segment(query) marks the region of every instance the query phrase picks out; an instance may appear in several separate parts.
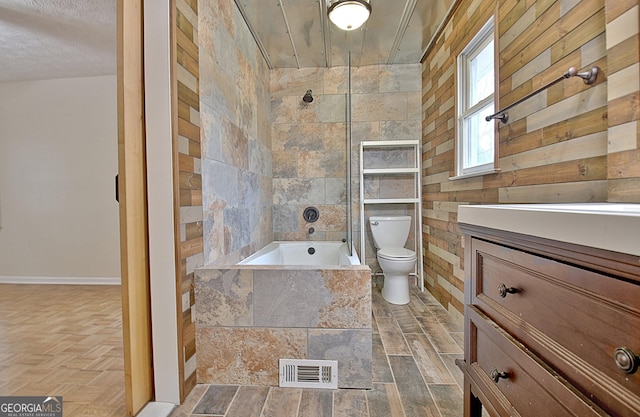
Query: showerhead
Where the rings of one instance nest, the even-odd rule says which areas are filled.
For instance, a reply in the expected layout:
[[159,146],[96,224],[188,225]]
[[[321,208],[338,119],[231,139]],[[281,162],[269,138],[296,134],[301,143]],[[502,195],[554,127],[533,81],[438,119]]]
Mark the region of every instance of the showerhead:
[[312,90],[308,89],[303,97],[303,101],[306,103],[310,103],[313,101]]

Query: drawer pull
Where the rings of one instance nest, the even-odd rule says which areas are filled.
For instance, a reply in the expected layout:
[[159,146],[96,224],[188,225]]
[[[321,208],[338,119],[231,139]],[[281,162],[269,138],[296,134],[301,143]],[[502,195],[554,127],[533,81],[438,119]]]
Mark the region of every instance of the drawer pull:
[[506,379],[510,378],[509,377],[509,373],[507,372],[500,372],[495,368],[491,368],[490,373],[490,378],[496,383],[498,383],[501,378]]
[[509,294],[514,294],[518,292],[519,291],[515,288],[511,287],[507,287],[504,283],[502,283],[498,285],[498,292],[501,297],[504,298]]
[[632,350],[626,347],[620,347],[614,350],[614,359],[616,364],[620,370],[628,374],[634,374],[638,368],[640,357],[634,354]]

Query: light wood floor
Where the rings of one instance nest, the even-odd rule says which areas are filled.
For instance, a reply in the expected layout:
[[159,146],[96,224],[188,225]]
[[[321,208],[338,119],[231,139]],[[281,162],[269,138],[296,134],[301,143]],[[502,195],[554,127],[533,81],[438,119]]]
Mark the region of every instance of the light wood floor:
[[413,291],[410,304],[406,306],[397,306],[386,303],[382,298],[378,289],[374,287],[373,308],[374,324],[373,347],[373,372],[374,386],[372,390],[325,390],[223,385],[197,385],[182,406],[174,411],[172,417],[207,416],[230,417],[457,417],[462,416],[462,375],[454,363],[455,359],[463,357],[463,325],[461,317],[451,315],[427,292]]
[[126,416],[124,392],[124,374],[120,286],[28,285],[0,284],[0,396],[17,395],[32,396],[63,396],[63,413],[65,417],[91,416],[96,417]]

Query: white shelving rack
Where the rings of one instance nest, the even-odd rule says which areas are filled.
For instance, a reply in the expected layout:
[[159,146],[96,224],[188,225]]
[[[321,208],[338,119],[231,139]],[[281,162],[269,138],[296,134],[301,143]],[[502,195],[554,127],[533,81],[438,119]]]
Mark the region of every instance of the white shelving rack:
[[[419,282],[421,290],[424,291],[424,284],[422,263],[423,257],[422,230],[422,206],[421,183],[421,148],[419,140],[394,140],[390,141],[361,141],[360,146],[360,157],[359,161],[360,167],[360,232],[361,258],[364,265],[366,261],[366,229],[365,206],[379,204],[413,204],[414,212],[413,220],[414,226],[414,250],[417,255],[416,265],[412,274],[414,278],[414,285]],[[408,175],[413,175],[413,194],[399,198],[365,198],[364,188],[364,181],[366,177],[379,176]],[[402,148],[413,150],[413,166],[407,167],[373,168],[365,168],[365,153],[367,149],[389,150]]]

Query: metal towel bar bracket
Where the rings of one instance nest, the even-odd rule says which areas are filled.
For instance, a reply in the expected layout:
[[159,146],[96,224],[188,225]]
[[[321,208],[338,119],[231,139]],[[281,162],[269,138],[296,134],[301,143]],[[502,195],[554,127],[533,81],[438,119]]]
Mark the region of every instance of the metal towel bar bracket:
[[532,97],[565,79],[570,77],[577,76],[583,79],[585,84],[589,85],[595,82],[600,69],[594,65],[588,70],[580,73],[575,67],[571,67],[560,77],[546,85],[536,90],[501,110],[491,115],[485,117],[486,122],[495,119],[497,119],[506,124],[508,121],[508,110]]

